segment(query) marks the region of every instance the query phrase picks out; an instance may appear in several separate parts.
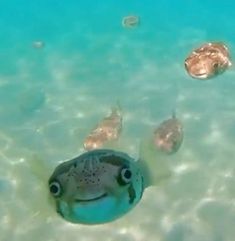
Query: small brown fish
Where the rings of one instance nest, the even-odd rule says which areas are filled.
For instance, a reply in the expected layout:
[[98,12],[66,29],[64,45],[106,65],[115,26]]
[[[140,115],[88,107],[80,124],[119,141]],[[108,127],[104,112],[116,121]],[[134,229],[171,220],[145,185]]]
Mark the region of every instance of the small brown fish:
[[186,70],[191,77],[203,80],[208,79],[222,73],[229,67],[233,64],[231,64],[228,48],[222,43],[217,42],[213,43],[207,43],[196,49],[186,58],[185,62],[185,66]]
[[101,148],[106,142],[118,139],[119,136],[121,132],[122,126],[122,117],[121,110],[119,106],[118,106],[114,108],[113,107],[111,114],[103,119],[96,127],[87,137],[84,142],[84,146],[85,150],[91,150]]
[[154,139],[153,137],[154,146],[159,150],[164,153],[168,154],[172,154],[176,152],[178,150],[182,143],[183,139],[183,129],[182,125],[179,120],[175,117],[174,113],[173,116],[169,119],[162,122],[154,132]]
[[122,22],[122,26],[126,28],[132,28],[137,27],[140,23],[140,19],[139,17],[134,15],[130,15],[130,16],[123,17]]

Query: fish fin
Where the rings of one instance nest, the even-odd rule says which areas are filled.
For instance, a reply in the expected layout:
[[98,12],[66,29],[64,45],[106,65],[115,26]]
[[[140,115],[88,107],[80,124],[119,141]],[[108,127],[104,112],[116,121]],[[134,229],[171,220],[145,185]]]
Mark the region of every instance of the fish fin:
[[112,114],[117,114],[118,116],[122,116],[122,110],[121,105],[119,100],[117,100],[115,105],[111,108]]
[[[48,166],[44,159],[38,154],[36,154],[33,151],[26,155],[25,160],[25,165],[20,166],[16,165],[17,170],[14,170],[18,173],[19,172],[19,168],[22,168],[22,173],[24,173],[26,167],[28,169],[27,170],[33,178],[34,182],[37,187],[37,195],[33,189],[32,193],[33,197],[25,200],[25,204],[32,212],[32,219],[35,219],[36,216],[41,219],[44,220],[49,217],[54,216],[54,212],[53,205],[54,201],[49,193],[48,189],[48,185],[47,181],[48,181],[50,175]],[[25,195],[25,188],[26,187],[22,188],[23,189],[19,188],[19,195]],[[26,175],[24,178],[28,177]]]
[[134,188],[132,183],[131,183],[128,188],[129,200],[129,204],[133,204],[134,200],[135,202],[136,197],[136,193],[135,188]]
[[162,154],[156,150],[151,140],[151,138],[147,138],[143,140],[141,140],[140,147],[140,152],[139,157],[140,155],[140,164],[141,168],[144,173],[145,182],[144,185],[145,187],[157,185],[161,182],[170,178],[172,174],[170,167],[167,161],[167,156]]
[[39,179],[42,183],[46,183],[50,175],[51,174],[47,171],[48,169],[48,167],[46,165],[44,160],[39,155],[34,153],[29,159],[28,162],[28,164],[32,173],[33,173],[35,177]]
[[176,109],[172,109],[172,119],[175,119],[176,117]]

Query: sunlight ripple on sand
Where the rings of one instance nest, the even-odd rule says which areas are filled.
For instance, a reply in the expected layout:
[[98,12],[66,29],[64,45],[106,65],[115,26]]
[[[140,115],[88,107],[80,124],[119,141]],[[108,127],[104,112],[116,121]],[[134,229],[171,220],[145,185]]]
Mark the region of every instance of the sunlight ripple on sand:
[[222,138],[223,140],[223,135],[221,131],[217,129],[212,130],[208,135],[207,135],[203,138],[205,143],[208,144],[216,144],[220,142],[221,142]]
[[190,166],[186,163],[182,164],[181,164],[175,167],[174,170],[175,173],[180,174],[184,172],[185,172],[190,169]]

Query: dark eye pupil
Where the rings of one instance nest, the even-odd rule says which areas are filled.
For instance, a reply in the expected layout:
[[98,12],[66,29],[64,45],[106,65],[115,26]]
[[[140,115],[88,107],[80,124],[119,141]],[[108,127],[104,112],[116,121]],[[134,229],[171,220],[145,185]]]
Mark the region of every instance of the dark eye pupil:
[[62,189],[60,183],[57,181],[53,181],[49,183],[49,188],[50,192],[53,196],[57,198],[61,196],[62,194]]
[[124,185],[128,184],[131,180],[132,174],[131,170],[128,169],[130,168],[125,167],[121,169],[120,172],[120,173],[117,178],[117,183],[118,181],[119,185]]
[[124,177],[127,179],[130,179],[131,177],[131,171],[130,170],[126,170],[124,173]]
[[59,190],[58,186],[54,185],[51,185],[50,188],[50,192],[54,194],[57,194]]

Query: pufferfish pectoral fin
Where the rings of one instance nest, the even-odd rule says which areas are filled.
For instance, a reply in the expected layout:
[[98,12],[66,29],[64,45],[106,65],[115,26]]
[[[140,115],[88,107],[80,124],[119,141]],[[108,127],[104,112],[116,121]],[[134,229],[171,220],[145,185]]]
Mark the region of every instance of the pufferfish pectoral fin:
[[150,139],[146,139],[141,141],[140,146],[140,161],[141,168],[144,174],[145,180],[145,187],[157,185],[163,181],[168,180],[172,175],[169,165],[167,161],[167,157],[158,152],[154,147],[154,146]]
[[[37,187],[37,189],[33,191],[32,190],[32,195],[39,195],[44,198],[29,199],[25,200],[25,204],[28,208],[32,208],[31,212],[38,213],[36,217],[44,219],[45,220],[46,218],[54,215],[54,209],[51,207],[54,207],[54,201],[49,192],[48,191],[48,177],[50,174],[50,169],[48,168],[47,161],[39,154],[38,153],[29,151],[30,152],[25,154],[25,165],[15,165],[13,168],[13,173],[23,173],[26,171],[32,174],[34,178],[34,182]],[[18,192],[21,193],[18,195],[23,195],[26,193],[22,192]],[[26,197],[21,197],[24,198]]]
[[130,182],[130,183],[121,187],[120,187],[118,183],[117,184],[116,188],[112,186],[112,187],[108,185],[105,186],[105,192],[108,193],[109,196],[114,196],[118,201],[119,199],[120,203],[123,198],[123,195],[128,195],[128,200],[129,204],[133,204],[137,198],[136,191],[132,182]]
[[136,192],[132,183],[131,183],[128,188],[129,200],[129,204],[133,204],[134,200],[135,202],[136,196]]
[[110,113],[115,114],[119,116],[122,116],[122,110],[121,105],[119,100],[116,100],[116,104],[113,106],[112,106],[111,110],[112,112]]

